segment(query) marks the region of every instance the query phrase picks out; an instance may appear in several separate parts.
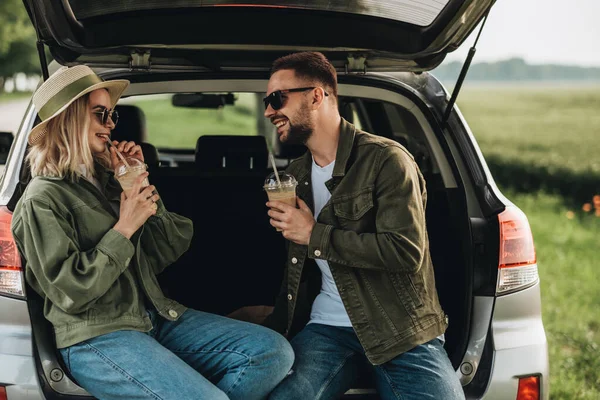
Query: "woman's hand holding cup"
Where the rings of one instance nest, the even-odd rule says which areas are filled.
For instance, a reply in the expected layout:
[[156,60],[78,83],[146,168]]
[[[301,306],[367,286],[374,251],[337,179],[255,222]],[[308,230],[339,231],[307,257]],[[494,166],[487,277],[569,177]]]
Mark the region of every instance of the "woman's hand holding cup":
[[128,238],[129,238],[147,221],[149,217],[156,214],[156,203],[160,197],[157,193],[154,185],[144,186],[144,180],[148,177],[148,172],[144,172],[137,177],[131,189],[131,190],[121,192],[120,216],[118,222],[113,228]]

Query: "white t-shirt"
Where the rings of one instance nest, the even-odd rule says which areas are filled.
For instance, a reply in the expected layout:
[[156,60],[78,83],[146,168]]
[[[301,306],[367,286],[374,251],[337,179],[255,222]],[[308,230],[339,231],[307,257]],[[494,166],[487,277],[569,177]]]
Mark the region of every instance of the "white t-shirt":
[[[331,273],[328,262],[317,258],[316,262],[322,274],[322,282],[321,291],[313,303],[309,323],[317,323],[326,325],[350,327],[352,326]],[[324,183],[331,179],[335,161],[324,167],[317,166],[313,158],[311,176],[314,207],[314,217],[316,219],[324,206],[330,198],[331,194]]]
[[85,165],[86,164],[79,164],[79,167],[82,174],[84,178],[90,182],[103,194],[103,190],[98,180],[90,173],[88,173],[87,169]]

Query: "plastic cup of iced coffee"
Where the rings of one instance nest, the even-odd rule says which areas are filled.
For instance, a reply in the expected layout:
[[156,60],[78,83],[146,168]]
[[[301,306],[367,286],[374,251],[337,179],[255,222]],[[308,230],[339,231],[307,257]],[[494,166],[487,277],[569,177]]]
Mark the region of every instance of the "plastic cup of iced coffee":
[[[124,160],[120,160],[115,169],[115,177],[120,184],[127,197],[130,197],[130,192],[138,176],[147,171],[147,165],[140,160],[134,157],[125,157]],[[149,181],[146,177],[142,183],[142,187],[146,187],[149,186]],[[156,204],[153,204],[154,208],[156,209]]]
[[[296,193],[297,181],[292,175],[282,171],[278,171],[279,181],[273,172],[267,176],[263,187],[267,194],[269,201],[280,201],[296,208]],[[282,231],[278,228],[276,228],[277,231]]]

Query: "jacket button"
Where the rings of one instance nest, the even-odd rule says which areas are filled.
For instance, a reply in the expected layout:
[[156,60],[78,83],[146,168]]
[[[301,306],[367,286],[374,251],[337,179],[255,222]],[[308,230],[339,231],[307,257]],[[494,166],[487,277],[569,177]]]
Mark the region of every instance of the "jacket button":
[[309,182],[307,180],[304,184],[307,186],[308,184],[309,186]]
[[288,294],[287,297],[287,298],[290,302],[293,298],[292,294]]
[[292,264],[297,264],[298,260],[296,257],[293,257],[291,260]]
[[175,318],[179,315],[178,314],[175,310],[170,310],[168,311],[169,315],[173,318]]
[[316,250],[315,249],[314,254],[316,257],[320,257],[321,256],[321,252],[320,250]]
[[128,257],[125,261],[125,267],[128,267],[130,263],[131,259],[129,258]]

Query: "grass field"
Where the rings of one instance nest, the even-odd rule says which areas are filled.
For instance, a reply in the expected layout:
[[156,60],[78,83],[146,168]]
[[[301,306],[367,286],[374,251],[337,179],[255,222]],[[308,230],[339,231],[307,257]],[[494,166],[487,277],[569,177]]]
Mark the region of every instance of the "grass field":
[[33,94],[30,92],[22,92],[4,93],[4,92],[0,94],[0,103],[30,98]]
[[460,107],[486,156],[496,156],[508,161],[515,161],[531,165],[548,167],[550,172],[565,169],[583,174],[592,173],[600,175],[600,86],[571,89],[563,87],[533,87],[525,89],[517,86],[503,87],[465,87],[461,92],[457,102]]
[[459,97],[458,103],[475,135],[497,180],[524,191],[544,190],[550,193],[560,194],[572,206],[589,201],[591,196],[600,191],[600,85],[586,87],[582,85],[575,87],[556,86],[550,87],[536,86],[524,88],[516,86],[498,87],[487,87],[477,86],[464,88]]

